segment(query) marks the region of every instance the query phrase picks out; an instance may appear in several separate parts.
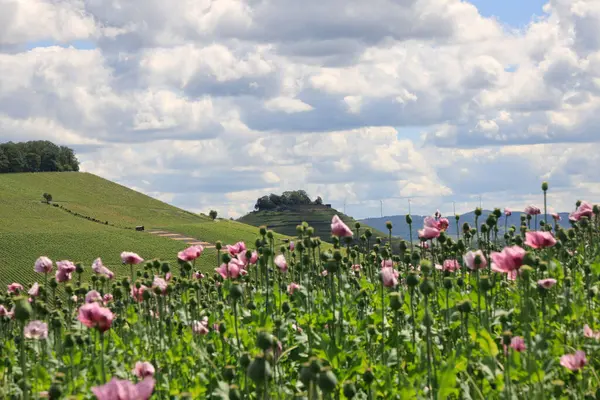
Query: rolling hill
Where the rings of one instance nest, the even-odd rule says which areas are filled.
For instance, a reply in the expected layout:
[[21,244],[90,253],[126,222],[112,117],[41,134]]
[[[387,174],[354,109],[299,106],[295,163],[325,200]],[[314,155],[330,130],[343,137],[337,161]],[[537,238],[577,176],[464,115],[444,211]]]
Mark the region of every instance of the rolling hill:
[[[259,234],[255,227],[232,221],[218,219],[214,221],[207,217],[188,212],[89,173],[74,173],[32,173],[0,174],[0,284],[4,285],[14,281],[25,283],[41,278],[33,270],[34,261],[42,254],[54,260],[68,259],[77,262],[82,262],[87,270],[96,257],[102,257],[105,264],[116,272],[125,271],[121,265],[120,256],[121,251],[134,251],[146,259],[158,258],[175,263],[177,252],[186,247],[185,243],[147,233],[149,229],[162,230],[178,233],[211,243],[221,240],[225,244],[242,240],[252,244]],[[216,266],[216,253],[215,249],[207,249],[199,261],[199,269],[210,270]],[[52,205],[42,202],[42,195],[45,191],[53,196]],[[145,226],[146,232],[137,232],[134,228],[139,225]],[[284,237],[277,234],[278,241]]]
[[[377,218],[368,218],[358,221],[378,229],[385,229],[387,220],[391,222],[393,226],[392,233],[394,236],[409,240],[410,232],[405,215],[396,215]],[[423,227],[423,221],[426,216],[416,215],[412,215],[412,226],[413,238],[415,241],[417,237],[417,231]],[[475,224],[475,218],[474,211],[460,215],[459,225],[459,229],[462,229],[462,225],[467,221],[473,228]],[[507,223],[508,227],[514,225],[518,228],[520,225],[520,219],[521,213],[517,211],[513,211],[512,215],[508,219]],[[456,236],[456,222],[454,216],[446,216],[450,223],[448,233],[452,236]],[[483,210],[478,222],[481,224],[485,222],[488,216],[493,211],[487,210]],[[568,213],[559,213],[562,219],[561,224],[563,225],[568,224]],[[505,217],[501,216],[499,223],[499,229],[503,235]],[[543,215],[538,216],[538,223],[543,219]],[[548,216],[549,222],[553,220]]]

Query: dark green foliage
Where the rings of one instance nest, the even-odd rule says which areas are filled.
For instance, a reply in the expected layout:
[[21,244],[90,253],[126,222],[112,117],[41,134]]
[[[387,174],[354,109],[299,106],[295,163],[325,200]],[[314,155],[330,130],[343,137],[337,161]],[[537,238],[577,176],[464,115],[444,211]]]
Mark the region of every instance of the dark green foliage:
[[0,144],[0,173],[37,172],[62,172],[79,171],[79,163],[73,150],[64,146],[58,146],[48,141],[31,141],[18,143],[10,142]]
[[258,199],[255,205],[255,211],[276,210],[284,210],[290,207],[301,205],[322,205],[323,201],[321,197],[319,197],[313,202],[304,190],[299,190],[295,191],[284,191],[281,195],[273,194],[263,196]]

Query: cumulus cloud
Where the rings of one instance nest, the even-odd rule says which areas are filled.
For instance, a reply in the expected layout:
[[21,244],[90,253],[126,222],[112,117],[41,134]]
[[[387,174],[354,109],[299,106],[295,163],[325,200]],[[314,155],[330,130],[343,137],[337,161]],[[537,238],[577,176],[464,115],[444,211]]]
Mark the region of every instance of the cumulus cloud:
[[[382,199],[387,213],[406,213],[407,197],[413,197],[413,211],[449,210],[453,201],[463,212],[478,204],[480,194],[486,205],[516,207],[534,200],[542,178],[551,181],[553,208],[569,210],[576,196],[598,201],[598,179],[592,171],[598,163],[600,106],[600,7],[596,0],[549,0],[542,16],[520,30],[480,14],[474,5],[461,0],[291,1],[240,0],[200,1],[133,0],[125,2],[90,0],[0,0],[0,140],[47,139],[76,148],[84,169],[198,212],[214,208],[223,216],[239,216],[253,207],[256,198],[267,193],[302,188],[360,217],[379,214]],[[77,43],[83,39],[92,44],[84,49]]]

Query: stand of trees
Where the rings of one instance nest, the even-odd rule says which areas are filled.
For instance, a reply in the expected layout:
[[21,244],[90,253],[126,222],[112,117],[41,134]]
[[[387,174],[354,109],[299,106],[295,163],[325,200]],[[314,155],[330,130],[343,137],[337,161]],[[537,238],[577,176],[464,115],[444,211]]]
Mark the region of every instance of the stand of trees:
[[62,172],[79,171],[79,162],[73,150],[65,146],[60,146],[48,141],[31,141],[18,143],[10,142],[0,144],[0,173],[35,172]]
[[298,190],[296,191],[288,191],[284,192],[280,195],[272,194],[258,198],[254,208],[257,211],[271,210],[284,209],[289,206],[302,205],[323,205],[322,197],[317,197],[313,202],[304,190]]

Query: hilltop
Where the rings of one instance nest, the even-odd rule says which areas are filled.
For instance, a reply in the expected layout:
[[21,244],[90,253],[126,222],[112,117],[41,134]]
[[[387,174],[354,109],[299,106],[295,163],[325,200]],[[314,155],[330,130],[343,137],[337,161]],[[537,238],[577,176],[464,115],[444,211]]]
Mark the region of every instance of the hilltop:
[[[72,172],[56,173],[24,173],[0,174],[0,284],[14,281],[25,282],[40,278],[33,271],[33,265],[38,256],[45,255],[54,260],[69,259],[75,262],[81,261],[88,270],[95,257],[101,257],[107,266],[118,271],[121,267],[120,256],[121,251],[135,251],[148,260],[154,258],[175,262],[177,252],[186,247],[185,243],[149,234],[148,230],[161,230],[177,233],[211,243],[219,240],[226,244],[242,240],[252,244],[259,234],[255,227],[223,219],[215,220],[180,209],[110,181],[88,173]],[[200,259],[198,267],[208,271],[216,265],[216,251],[208,248]],[[42,198],[42,193],[51,193],[52,203],[46,204]],[[135,232],[135,226],[145,226],[145,232]],[[278,241],[284,237],[277,235]]]
[[[360,222],[378,229],[386,229],[386,222],[390,221],[393,226],[392,232],[393,236],[409,240],[410,232],[405,215],[395,215],[378,218],[371,218],[361,219]],[[417,239],[417,231],[423,227],[423,221],[426,216],[418,215],[412,215],[412,226],[413,240]],[[462,226],[466,221],[473,228],[475,225],[475,216],[474,211],[460,215],[459,227],[462,231]],[[520,217],[522,213],[515,210],[510,217],[508,217],[507,225],[509,228],[513,225],[518,228],[521,224]],[[450,224],[447,232],[452,236],[456,236],[456,221],[454,216],[444,216],[449,219]],[[489,210],[482,210],[482,214],[479,218],[479,224],[485,223],[488,216],[493,211]],[[562,225],[569,224],[568,219],[568,213],[559,213],[562,219],[560,222]],[[499,221],[499,229],[502,235],[504,231],[505,218],[503,214]],[[538,217],[538,223],[543,220],[543,214]],[[548,216],[549,222],[553,219]]]
[[[319,204],[306,204],[302,205],[288,205],[283,209],[275,211],[268,210],[258,211],[253,211],[238,219],[238,221],[248,225],[259,226],[263,225],[270,229],[281,234],[291,236],[297,236],[296,227],[303,222],[306,222],[315,229],[315,236],[326,242],[331,242],[331,222],[334,215],[338,215],[354,232],[356,220],[327,205]],[[367,224],[361,222],[360,232],[363,234],[366,228],[371,228],[373,233],[372,242],[373,244],[376,237],[380,237],[386,242],[388,234],[381,230],[375,229]],[[387,232],[384,223],[385,232]]]

